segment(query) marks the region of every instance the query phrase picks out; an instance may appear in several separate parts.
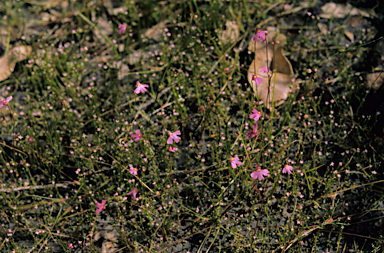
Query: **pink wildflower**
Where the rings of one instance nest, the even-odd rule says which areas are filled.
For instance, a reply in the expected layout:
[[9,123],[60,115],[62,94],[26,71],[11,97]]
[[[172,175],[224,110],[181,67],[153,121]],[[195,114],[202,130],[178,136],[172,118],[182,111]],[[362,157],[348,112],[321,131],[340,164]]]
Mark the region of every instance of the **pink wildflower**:
[[126,32],[127,24],[125,23],[123,24],[119,24],[118,28],[119,30],[119,34],[124,34]]
[[140,134],[140,130],[135,130],[136,132],[136,134],[132,134],[131,137],[136,139],[134,139],[135,142],[139,141],[142,137],[141,132]]
[[266,31],[261,31],[260,29],[256,29],[256,33],[252,40],[256,42],[257,42],[259,38],[264,42],[266,41],[266,35],[269,33]]
[[258,132],[257,127],[259,125],[255,124],[253,127],[253,130],[249,131],[248,132],[246,135],[246,136],[250,136],[249,140],[250,139],[251,139],[258,136]]
[[257,75],[252,75],[252,80],[256,82],[257,85],[260,85],[263,80],[262,78],[255,76]]
[[97,215],[98,214],[104,209],[105,209],[106,204],[106,200],[102,200],[102,202],[100,203],[97,202],[96,205],[97,208],[100,208],[96,210]]
[[137,175],[137,168],[134,168],[131,164],[130,166],[130,174]]
[[133,196],[133,200],[135,200],[135,201],[139,199],[136,197],[136,196],[138,192],[138,190],[139,189],[135,188],[130,192],[126,194],[128,195],[132,195]]
[[286,173],[291,174],[293,169],[293,167],[288,165],[285,165],[283,171],[283,173]]
[[13,97],[11,96],[7,98],[2,100],[0,103],[0,108],[4,106],[8,106],[9,102],[11,101]]
[[167,144],[173,144],[173,140],[177,143],[179,142],[181,138],[176,135],[180,135],[182,133],[178,130],[173,133],[169,132],[169,137],[167,141]]
[[136,83],[137,87],[134,91],[135,94],[139,94],[140,92],[145,93],[147,91],[146,87],[150,87],[146,84],[141,84],[138,80]]
[[178,148],[174,147],[171,145],[168,149],[169,151],[174,152],[178,150]]
[[251,173],[251,177],[254,179],[259,179],[260,182],[263,178],[264,180],[264,176],[266,176],[270,173],[269,172],[267,169],[263,169],[263,171],[260,166],[258,166],[255,172]]
[[261,69],[260,73],[264,73],[267,74],[268,72],[268,68],[266,67],[262,67],[262,71]]
[[254,121],[258,121],[261,116],[262,116],[262,112],[260,111],[255,110],[257,109],[253,109],[252,114],[250,114],[250,118],[256,120]]
[[69,243],[68,247],[69,246],[70,249],[71,247],[73,249],[74,248],[72,243]]
[[230,157],[230,161],[233,169],[234,169],[238,166],[236,165],[242,165],[242,161],[241,163],[238,157]]

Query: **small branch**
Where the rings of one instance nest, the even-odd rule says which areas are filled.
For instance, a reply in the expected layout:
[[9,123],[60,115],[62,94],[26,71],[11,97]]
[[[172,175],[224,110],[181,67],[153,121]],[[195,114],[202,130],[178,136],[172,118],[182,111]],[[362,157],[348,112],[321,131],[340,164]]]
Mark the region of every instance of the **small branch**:
[[0,192],[4,192],[19,191],[25,190],[38,189],[44,189],[48,188],[57,187],[68,188],[68,185],[71,184],[75,184],[73,183],[67,183],[65,184],[54,184],[38,186],[29,186],[13,188],[4,188],[0,189]]

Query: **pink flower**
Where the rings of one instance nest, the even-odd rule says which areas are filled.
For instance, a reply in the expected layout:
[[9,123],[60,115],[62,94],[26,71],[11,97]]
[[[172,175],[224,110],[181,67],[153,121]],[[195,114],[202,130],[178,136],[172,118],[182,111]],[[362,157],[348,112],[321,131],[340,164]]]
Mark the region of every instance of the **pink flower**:
[[73,249],[74,248],[72,243],[69,243],[68,247],[69,246],[70,249],[71,247]]
[[127,24],[125,23],[123,24],[119,24],[118,28],[119,30],[119,34],[124,34],[126,32]]
[[8,106],[9,102],[11,101],[13,97],[11,96],[7,98],[2,100],[0,103],[0,108],[4,106]]
[[256,123],[253,127],[253,130],[249,131],[248,132],[246,135],[246,136],[250,136],[249,140],[250,139],[251,139],[258,136],[257,124]]
[[262,67],[262,71],[261,69],[260,73],[264,73],[267,74],[268,72],[268,68],[266,67]]
[[266,41],[266,35],[269,33],[266,31],[261,31],[260,29],[256,29],[256,33],[252,40],[256,42],[257,42],[259,38],[264,42]]
[[134,168],[131,164],[130,166],[130,174],[137,175],[137,168]]
[[257,85],[260,85],[263,80],[263,79],[256,76],[257,75],[252,75],[252,80],[256,82]]
[[182,133],[178,130],[173,133],[169,132],[169,137],[167,141],[167,144],[173,144],[173,139],[177,144],[181,138],[176,135],[180,135]]
[[256,120],[254,121],[258,121],[261,116],[262,116],[262,112],[260,111],[255,110],[257,109],[253,109],[252,114],[250,114],[250,118]]
[[97,215],[98,214],[104,209],[105,209],[106,200],[102,200],[102,202],[100,203],[97,202],[96,205],[97,208],[100,208],[96,210]]
[[139,94],[140,92],[145,93],[147,91],[146,87],[150,87],[146,84],[141,84],[138,80],[136,83],[137,87],[134,91],[135,94]]
[[288,165],[285,165],[283,171],[283,173],[286,173],[291,174],[293,169],[293,167]]
[[254,179],[259,179],[260,182],[263,178],[264,180],[264,176],[266,176],[270,173],[269,172],[267,169],[263,169],[263,171],[260,166],[258,166],[255,172],[251,173],[251,177]]
[[131,137],[136,139],[134,139],[135,142],[139,141],[142,137],[141,132],[140,134],[140,130],[135,130],[136,132],[136,134],[132,134]]
[[174,152],[178,150],[178,148],[174,147],[171,145],[168,149],[169,151]]
[[136,196],[138,192],[138,190],[139,189],[135,188],[130,192],[126,194],[128,195],[132,195],[133,196],[133,200],[135,200],[135,201],[139,199],[136,197]]
[[230,156],[230,161],[233,169],[234,169],[238,166],[236,165],[242,165],[242,161],[241,163],[239,159],[237,156],[235,158],[231,157]]
[[285,10],[292,9],[292,6],[288,4],[285,4],[284,7]]

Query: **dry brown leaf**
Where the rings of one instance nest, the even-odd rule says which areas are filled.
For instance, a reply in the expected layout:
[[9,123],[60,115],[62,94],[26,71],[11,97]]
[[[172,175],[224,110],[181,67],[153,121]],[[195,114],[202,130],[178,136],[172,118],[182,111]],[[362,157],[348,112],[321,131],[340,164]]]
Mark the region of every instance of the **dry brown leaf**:
[[112,253],[117,251],[118,249],[117,244],[109,241],[104,241],[102,245],[101,253]]
[[44,8],[47,9],[53,8],[60,4],[63,1],[61,0],[47,0],[49,1],[45,1],[45,3]]
[[226,30],[222,31],[219,31],[219,38],[222,42],[226,43],[229,42],[233,43],[239,38],[240,34],[239,26],[237,25],[236,21],[226,21],[225,26],[226,26]]
[[344,31],[345,36],[351,41],[354,41],[354,34],[350,32],[346,31]]
[[377,15],[372,11],[368,12],[354,7],[350,4],[349,3],[345,4],[337,4],[333,2],[329,2],[322,6],[321,8],[325,13],[320,14],[320,17],[327,19],[331,19],[331,16],[335,18],[343,18],[347,16],[353,16],[374,17]]
[[32,51],[32,47],[30,46],[17,46],[12,49],[4,56],[0,58],[0,81],[6,80],[9,77],[13,71],[17,62],[24,60],[25,60]]
[[123,6],[122,7],[116,8],[113,9],[113,15],[118,15],[120,13],[125,13],[127,11],[127,7]]
[[383,85],[384,81],[384,73],[380,72],[378,73],[373,73],[367,74],[367,85],[369,88],[373,88],[373,89],[377,90]]
[[164,31],[164,29],[169,21],[167,20],[165,20],[156,25],[151,28],[148,29],[144,34],[147,38],[152,39],[158,41],[161,39],[161,36]]
[[0,27],[0,41],[3,45],[5,47],[7,43],[8,29],[4,27]]
[[[248,79],[256,92],[257,97],[264,102],[267,108],[271,109],[272,101],[272,97],[274,100],[274,105],[277,106],[283,103],[287,98],[290,92],[292,92],[296,90],[298,86],[298,82],[294,83],[294,75],[292,67],[288,59],[283,55],[283,47],[286,41],[286,37],[279,33],[276,37],[276,32],[273,28],[268,30],[268,47],[266,47],[266,43],[260,40],[257,42],[252,41],[247,49],[255,53],[255,58],[248,70]],[[267,67],[273,70],[273,76],[271,71],[269,72],[271,76],[269,85],[269,78],[267,74],[261,73],[262,67]],[[256,82],[252,80],[252,76],[256,75],[264,80],[257,86]],[[276,44],[273,48],[271,41],[272,41]],[[273,93],[273,88],[274,90],[274,96]]]
[[95,36],[104,42],[106,42],[105,38],[101,35],[101,33],[106,34],[104,35],[108,36],[112,35],[113,31],[113,29],[111,23],[110,24],[105,16],[104,16],[97,18],[97,25],[99,29],[93,29]]
[[318,23],[317,25],[320,31],[323,35],[327,35],[328,32],[327,25],[322,23]]

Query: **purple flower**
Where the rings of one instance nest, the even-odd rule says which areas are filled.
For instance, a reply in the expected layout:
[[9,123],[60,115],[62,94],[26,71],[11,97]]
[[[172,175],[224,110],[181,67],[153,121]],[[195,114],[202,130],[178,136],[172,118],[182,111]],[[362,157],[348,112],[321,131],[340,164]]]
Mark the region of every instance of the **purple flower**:
[[257,124],[256,123],[253,127],[253,130],[248,131],[248,134],[247,132],[246,136],[250,136],[249,140],[250,139],[254,138],[258,136]]
[[260,29],[256,29],[256,33],[252,40],[256,42],[257,42],[259,38],[264,42],[266,41],[266,35],[269,33],[266,31],[261,31]]
[[127,24],[125,23],[123,24],[119,24],[118,28],[119,30],[119,34],[124,34],[126,32]]
[[140,92],[145,93],[147,91],[146,87],[150,87],[146,84],[141,84],[138,80],[136,83],[137,87],[134,91],[135,94],[139,94]]
[[263,79],[256,76],[257,75],[252,75],[252,80],[256,82],[257,85],[260,85],[263,80]]
[[168,150],[172,152],[174,152],[178,150],[178,148],[174,147],[172,146],[173,145],[169,146]]
[[0,108],[4,106],[8,106],[9,102],[11,101],[13,97],[11,96],[7,98],[2,100],[0,103]]
[[178,130],[173,133],[169,132],[169,137],[167,141],[167,144],[173,144],[173,140],[174,141],[177,143],[179,142],[181,138],[178,136],[176,136],[181,134],[182,133]]
[[131,137],[136,139],[134,139],[135,142],[139,141],[142,137],[141,132],[140,134],[140,130],[135,130],[136,132],[136,134],[132,134]]
[[238,166],[236,165],[242,165],[242,161],[241,163],[239,159],[236,155],[236,157],[232,158],[234,157],[230,157],[230,161],[233,169],[234,169]]
[[268,72],[268,68],[266,67],[262,67],[262,71],[261,69],[260,73],[264,73],[267,74]]
[[105,209],[106,204],[106,200],[102,200],[102,202],[100,203],[96,202],[96,206],[98,209],[96,211],[97,215],[98,214],[104,209]]
[[260,111],[255,110],[257,109],[253,109],[252,114],[250,114],[250,118],[256,120],[254,121],[258,121],[261,116],[262,116],[262,112]]
[[133,196],[133,200],[135,200],[135,201],[139,199],[136,197],[136,196],[138,192],[138,190],[139,189],[135,188],[130,192],[126,194],[128,195],[132,195]]
[[291,174],[293,169],[293,167],[288,165],[285,165],[283,171],[283,173],[286,173]]
[[130,166],[130,174],[137,175],[137,168],[134,168],[131,164]]
[[258,166],[255,172],[251,173],[251,177],[254,179],[259,179],[260,182],[263,178],[264,180],[264,176],[266,176],[270,173],[269,172],[267,169],[263,169],[263,171],[260,166]]

